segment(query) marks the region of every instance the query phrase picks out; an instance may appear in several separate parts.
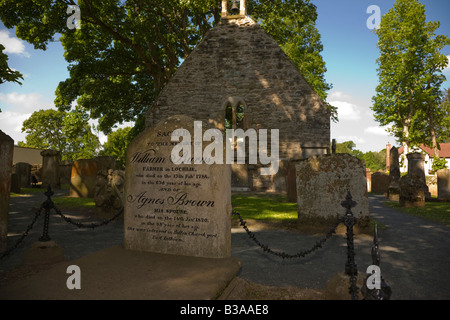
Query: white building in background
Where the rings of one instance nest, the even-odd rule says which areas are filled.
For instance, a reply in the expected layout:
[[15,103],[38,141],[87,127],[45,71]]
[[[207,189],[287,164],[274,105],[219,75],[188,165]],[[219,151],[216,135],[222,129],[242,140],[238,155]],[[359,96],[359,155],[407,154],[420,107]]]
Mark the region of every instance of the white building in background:
[[[421,147],[415,149],[411,148],[411,152],[415,152],[424,153],[425,157],[424,168],[425,174],[429,175],[432,170],[432,160],[434,156],[434,151],[433,149],[423,145],[419,146]],[[450,170],[450,143],[441,143],[440,146],[439,157],[446,159],[447,166]],[[400,160],[400,169],[401,173],[407,173],[407,160],[405,155],[403,155],[404,147],[400,147],[398,148]],[[402,160],[403,157],[403,162]]]

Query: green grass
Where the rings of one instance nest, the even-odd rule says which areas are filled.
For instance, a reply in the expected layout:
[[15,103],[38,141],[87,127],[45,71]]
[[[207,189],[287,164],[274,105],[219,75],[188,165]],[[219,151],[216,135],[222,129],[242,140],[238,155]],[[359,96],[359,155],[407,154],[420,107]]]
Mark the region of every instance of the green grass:
[[232,194],[232,200],[233,210],[239,213],[244,219],[265,220],[297,220],[297,203],[288,202],[287,197],[277,194]]
[[445,224],[450,226],[450,202],[426,202],[424,207],[413,207],[409,208],[401,207],[398,202],[388,201],[383,202],[388,206],[409,214],[427,219],[433,221]]
[[40,188],[33,188],[30,187],[26,188],[21,188],[21,192],[19,193],[15,193],[11,192],[10,195],[12,197],[24,196],[25,195],[42,193],[43,195],[46,191],[46,189]]
[[85,209],[95,208],[95,202],[93,198],[78,198],[74,197],[62,196],[63,197],[58,197],[52,198],[53,203],[54,203],[57,208],[87,208]]
[[[53,202],[57,208],[84,208],[88,209],[95,208],[95,202],[93,198],[81,198],[65,196],[61,196],[59,197],[52,197]],[[48,190],[44,188],[29,188],[21,188],[21,193],[10,193],[10,197],[16,197],[42,193],[44,202],[45,198],[44,193]]]

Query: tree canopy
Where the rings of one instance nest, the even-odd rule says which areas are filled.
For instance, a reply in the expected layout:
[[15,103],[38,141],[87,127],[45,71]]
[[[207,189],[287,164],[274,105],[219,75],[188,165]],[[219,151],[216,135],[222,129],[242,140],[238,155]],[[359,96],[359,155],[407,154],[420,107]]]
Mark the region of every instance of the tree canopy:
[[366,168],[368,168],[373,172],[386,169],[386,149],[379,151],[369,151],[365,153],[357,149],[355,149],[356,145],[353,141],[346,141],[341,143],[336,143],[336,153],[346,153],[365,161]]
[[114,131],[107,136],[107,141],[103,145],[103,149],[100,153],[101,155],[112,156],[116,159],[116,163],[117,167],[124,168],[126,163],[126,151],[129,143],[131,142],[132,138],[130,133],[132,129],[131,127],[127,127],[123,128],[120,128]]
[[[0,18],[7,28],[16,27],[16,36],[33,44],[36,49],[45,49],[55,36],[59,38],[65,50],[64,56],[69,64],[70,78],[60,82],[56,90],[55,105],[61,110],[68,111],[74,101],[89,110],[91,118],[99,119],[99,129],[108,135],[116,124],[136,120],[136,131],[142,130],[144,115],[180,64],[191,52],[208,30],[220,21],[220,0],[170,0],[146,1],[136,0],[74,1],[30,0],[18,2],[14,0],[0,0]],[[280,45],[297,66],[309,83],[324,101],[331,86],[324,80],[325,64],[321,56],[322,46],[319,33],[315,26],[317,15],[315,6],[308,0],[285,1],[281,0],[248,0],[248,12]],[[81,12],[81,29],[69,29],[67,25],[67,9],[68,5],[78,5]],[[329,105],[335,120],[337,110]]]
[[438,144],[448,138],[448,123],[439,105],[442,98],[440,86],[446,80],[442,72],[449,60],[440,51],[443,47],[450,44],[450,40],[447,36],[434,34],[440,24],[434,21],[426,21],[425,7],[417,0],[396,0],[393,8],[381,18],[380,28],[376,30],[378,37],[378,46],[381,56],[377,59],[378,67],[379,84],[376,89],[376,96],[372,98],[374,103],[372,109],[375,114],[375,118],[382,126],[392,125],[390,131],[405,148],[406,154],[411,146],[416,146],[423,143],[434,148],[436,153],[439,148]]
[[15,82],[19,84],[23,84],[18,80],[23,80],[23,76],[19,71],[11,69],[8,64],[8,56],[4,53],[2,52],[6,49],[5,48],[1,43],[0,46],[0,84],[4,83],[5,82]]
[[19,146],[46,149],[51,149],[61,151],[61,160],[68,160],[89,159],[97,155],[100,144],[98,137],[92,131],[92,127],[88,124],[89,116],[83,108],[78,107],[68,112],[51,109],[35,111],[28,119],[23,122],[22,132],[27,132],[26,142],[18,142]]

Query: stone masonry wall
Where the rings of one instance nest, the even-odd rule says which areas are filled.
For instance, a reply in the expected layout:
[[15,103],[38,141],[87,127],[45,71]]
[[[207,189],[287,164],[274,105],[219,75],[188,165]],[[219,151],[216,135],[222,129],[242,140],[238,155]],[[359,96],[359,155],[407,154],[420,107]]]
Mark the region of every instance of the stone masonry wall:
[[160,119],[177,114],[183,114],[224,130],[226,108],[228,99],[233,97],[244,101],[244,131],[249,128],[260,129],[279,129],[280,145],[280,159],[300,159],[304,157],[304,148],[318,148],[321,153],[326,153],[329,147],[330,135],[330,113],[322,101],[305,80],[296,67],[272,38],[250,18],[224,20],[208,32],[202,41],[186,59],[163,90],[155,103],[149,110],[146,117],[146,127],[153,127]]

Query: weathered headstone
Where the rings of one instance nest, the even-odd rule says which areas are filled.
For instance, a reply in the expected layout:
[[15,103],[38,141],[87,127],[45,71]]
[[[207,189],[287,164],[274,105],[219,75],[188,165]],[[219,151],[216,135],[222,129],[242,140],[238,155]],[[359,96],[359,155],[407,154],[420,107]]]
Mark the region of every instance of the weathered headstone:
[[19,162],[15,164],[14,168],[14,172],[17,174],[20,188],[21,187],[29,187],[31,183],[31,165],[28,163],[23,162]]
[[408,173],[407,175],[401,177],[399,181],[400,192],[399,197],[399,202],[400,206],[405,207],[421,207],[425,206],[425,194],[423,186],[423,182],[421,177],[417,175]]
[[390,149],[390,160],[389,171],[390,181],[387,193],[387,198],[392,201],[399,201],[399,195],[400,191],[399,184],[400,174],[399,155],[398,150],[395,146]]
[[8,225],[9,199],[10,195],[12,166],[14,147],[14,140],[9,136],[4,133],[0,129],[0,252],[6,249],[6,244]]
[[[127,160],[125,173],[124,244],[125,249],[180,255],[213,258],[223,258],[231,256],[231,174],[230,165],[222,164],[173,164],[171,156],[173,148],[181,142],[171,142],[171,133],[177,129],[185,129],[194,137],[194,120],[185,116],[173,116],[147,129],[132,141],[127,150]],[[194,146],[193,158],[201,161],[195,153],[195,146],[200,142],[183,141],[185,148]],[[200,150],[210,143],[203,143]],[[221,145],[223,149],[223,141],[219,141]]]
[[21,189],[18,175],[16,173],[12,173],[11,175],[10,190],[11,192],[16,193],[21,193]]
[[124,198],[124,192],[125,174],[123,170],[116,170],[110,169],[108,170],[100,170],[97,174],[97,181],[96,183],[94,200],[97,208],[97,212],[100,216],[109,215],[113,215],[123,208]]
[[297,178],[298,217],[300,223],[311,224],[322,224],[331,225],[336,222],[338,216],[342,215],[343,211],[340,205],[345,198],[349,189],[353,199],[358,204],[351,210],[357,219],[357,225],[362,228],[368,227],[369,221],[369,206],[367,190],[366,174],[366,170],[364,162],[348,154],[339,154],[313,156],[305,160],[298,162],[296,166]]
[[426,182],[424,167],[425,155],[417,152],[413,153],[407,154],[408,166],[408,174],[410,174],[416,176],[420,178],[422,187],[424,191],[424,195],[426,199],[431,197]]
[[73,161],[66,160],[61,162],[59,167],[60,173],[60,181],[61,185],[70,185],[71,175],[73,163]]
[[446,200],[450,200],[450,169],[441,169],[437,171],[437,183],[438,199]]
[[60,158],[60,151],[52,150],[48,149],[50,150],[45,150],[40,153],[43,158],[42,177],[42,184],[46,189],[50,185],[52,189],[61,189],[60,180],[60,174],[59,170]]
[[387,192],[389,186],[390,180],[390,176],[383,172],[375,172],[372,174],[371,181],[371,191],[374,193],[379,193],[383,194]]
[[95,196],[95,192],[97,180],[97,173],[102,170],[115,169],[115,161],[113,157],[107,157],[103,156],[101,157],[96,157],[92,159],[80,159],[74,162],[72,166],[71,176],[70,181],[70,197],[87,197],[92,198]]

